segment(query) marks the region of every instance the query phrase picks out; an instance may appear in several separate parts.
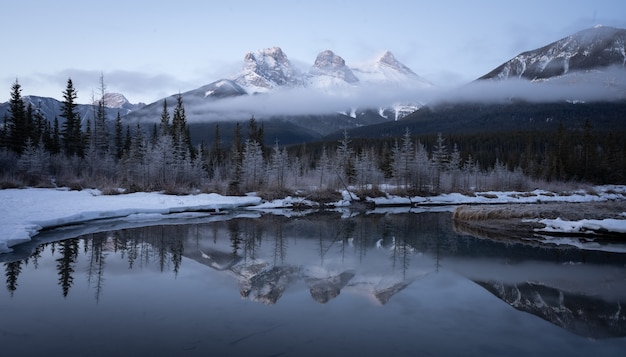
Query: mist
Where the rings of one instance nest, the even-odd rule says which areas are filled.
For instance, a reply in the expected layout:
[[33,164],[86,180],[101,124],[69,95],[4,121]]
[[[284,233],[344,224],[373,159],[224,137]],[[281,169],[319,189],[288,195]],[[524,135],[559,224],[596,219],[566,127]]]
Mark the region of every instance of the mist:
[[[190,123],[230,120],[246,120],[253,116],[259,119],[281,116],[325,115],[339,113],[348,113],[352,110],[391,108],[398,105],[433,106],[444,103],[481,103],[490,104],[523,101],[532,103],[613,101],[626,99],[626,72],[620,65],[602,70],[570,73],[566,75],[543,80],[530,81],[523,79],[489,80],[477,80],[453,89],[437,87],[418,88],[396,84],[383,85],[363,83],[358,86],[347,85],[330,88],[278,88],[268,93],[222,98],[205,98],[204,94],[195,90],[183,94],[183,100],[186,108],[187,118]],[[143,120],[158,121],[162,108],[160,100],[150,106],[152,110],[142,110],[134,113],[134,118]],[[167,107],[173,108],[176,98],[170,94]]]
[[397,105],[420,105],[435,97],[435,90],[429,89],[411,89],[399,86],[363,85],[359,86],[344,86],[330,90],[323,90],[312,88],[299,88],[279,89],[268,93],[247,95],[220,99],[185,99],[188,117],[191,122],[201,120],[215,120],[214,115],[218,115],[221,120],[228,119],[239,120],[253,116],[259,118],[278,116],[322,115],[340,112],[348,112],[352,109],[370,109],[387,108]]
[[456,89],[443,93],[432,100],[431,104],[458,102],[501,103],[516,100],[539,103],[564,101],[577,102],[612,101],[626,99],[626,72],[622,66],[614,66],[601,71],[597,70],[591,71],[569,73],[563,76],[548,79],[531,81],[523,79],[489,80],[477,80]]

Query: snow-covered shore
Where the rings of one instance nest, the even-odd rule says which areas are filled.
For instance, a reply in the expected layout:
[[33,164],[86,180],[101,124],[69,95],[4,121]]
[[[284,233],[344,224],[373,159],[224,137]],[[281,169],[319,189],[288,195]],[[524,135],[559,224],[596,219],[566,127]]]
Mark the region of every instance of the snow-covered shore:
[[[173,213],[196,211],[219,211],[247,207],[258,209],[288,208],[316,204],[302,199],[289,197],[284,199],[265,202],[259,197],[252,195],[243,197],[237,196],[224,196],[217,194],[201,194],[182,196],[175,196],[158,193],[137,193],[118,195],[103,195],[96,190],[70,191],[66,189],[45,189],[30,188],[0,190],[0,253],[10,252],[12,246],[28,241],[42,229],[96,220],[127,217],[131,219],[142,219],[151,214],[155,219],[161,217],[165,218]],[[432,197],[404,197],[387,195],[386,197],[366,198],[374,206],[399,206],[481,204],[562,202],[591,202],[626,199],[626,186],[594,186],[594,192],[577,191],[566,194],[558,194],[541,190],[529,192],[484,192],[471,195],[453,194],[444,194]],[[605,227],[602,220],[593,221],[594,227],[619,232],[626,231],[626,215],[624,221],[616,220],[607,221]],[[351,205],[350,196],[346,193],[341,201],[336,202],[333,206],[347,206]]]
[[11,251],[9,247],[28,241],[42,229],[102,219],[126,217],[133,216],[137,219],[144,219],[146,214],[166,216],[173,213],[192,211],[218,211],[259,204],[262,200],[258,197],[233,197],[214,194],[202,194],[182,196],[175,196],[156,193],[137,193],[118,195],[101,195],[99,191],[94,190],[72,191],[60,189],[43,189],[29,188],[0,190],[0,201],[3,205],[0,209],[0,253]]

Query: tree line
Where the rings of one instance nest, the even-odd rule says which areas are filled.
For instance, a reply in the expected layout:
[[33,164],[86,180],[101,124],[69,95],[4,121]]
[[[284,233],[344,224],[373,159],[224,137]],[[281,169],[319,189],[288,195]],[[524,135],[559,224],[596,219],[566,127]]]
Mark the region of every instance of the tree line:
[[140,191],[163,191],[169,193],[214,192],[237,195],[253,191],[268,199],[298,194],[320,201],[332,201],[340,198],[338,191],[350,187],[363,195],[382,195],[382,191],[392,190],[400,194],[430,195],[445,192],[466,192],[493,190],[520,190],[533,189],[547,182],[575,181],[597,183],[623,183],[626,167],[626,143],[623,135],[603,136],[594,132],[588,123],[579,130],[567,130],[561,126],[556,133],[521,133],[413,136],[407,128],[401,137],[375,140],[350,138],[346,130],[338,141],[313,143],[284,147],[277,141],[267,147],[265,140],[264,125],[252,117],[245,124],[236,123],[231,143],[222,141],[219,122],[215,124],[212,143],[191,143],[182,95],[178,95],[172,111],[164,99],[161,115],[152,125],[124,124],[119,114],[112,120],[107,117],[104,100],[105,84],[101,76],[98,101],[93,101],[92,117],[81,118],[76,109],[77,93],[70,78],[67,82],[59,115],[63,120],[44,118],[40,111],[22,100],[20,83],[16,80],[11,89],[8,114],[4,118],[0,133],[0,187],[35,186],[39,187],[66,186],[72,188],[98,188],[109,194]]

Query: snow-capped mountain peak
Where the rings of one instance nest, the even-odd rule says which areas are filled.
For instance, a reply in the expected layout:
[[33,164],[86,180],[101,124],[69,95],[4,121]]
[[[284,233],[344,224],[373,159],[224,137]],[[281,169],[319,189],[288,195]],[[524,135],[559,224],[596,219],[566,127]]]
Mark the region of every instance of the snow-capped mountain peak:
[[298,71],[294,68],[284,52],[278,47],[273,47],[246,53],[244,57],[244,64],[241,72],[234,76],[233,79],[236,83],[252,92],[266,92],[274,88],[281,86],[296,86],[301,83]]
[[406,74],[408,76],[417,76],[412,70],[403,64],[399,62],[391,52],[387,51],[378,59],[377,64],[380,67],[387,67],[392,69],[400,73]]
[[359,80],[348,66],[346,66],[345,60],[330,50],[326,50],[318,54],[313,66],[306,77],[305,84],[311,87],[327,87],[333,85],[358,84]]
[[355,74],[362,82],[367,83],[391,84],[412,87],[425,88],[434,86],[429,82],[415,73],[408,67],[397,60],[391,52],[386,51],[373,63],[367,63],[357,67],[352,68]]
[[120,108],[124,108],[129,105],[130,105],[130,103],[124,95],[120,93],[107,93],[109,92],[105,93],[103,98],[105,107],[118,109]]

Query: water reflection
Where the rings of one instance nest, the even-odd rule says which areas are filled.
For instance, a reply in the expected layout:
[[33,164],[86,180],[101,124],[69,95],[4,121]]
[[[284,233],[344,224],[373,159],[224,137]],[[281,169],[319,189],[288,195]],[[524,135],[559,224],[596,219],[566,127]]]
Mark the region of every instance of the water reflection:
[[328,212],[294,218],[269,215],[251,218],[246,217],[184,225],[166,225],[98,232],[40,246],[26,259],[4,262],[6,287],[13,299],[19,298],[21,273],[26,269],[37,272],[41,259],[53,259],[61,295],[65,298],[71,295],[76,279],[85,279],[95,301],[99,302],[107,288],[106,280],[118,277],[107,270],[120,271],[120,262],[124,263],[126,272],[147,270],[177,275],[185,267],[194,264],[216,272],[235,282],[239,291],[233,291],[231,295],[267,305],[277,304],[289,290],[307,289],[310,299],[320,304],[326,304],[346,294],[366,296],[377,305],[385,305],[409,287],[442,270],[453,272],[473,281],[487,291],[518,310],[530,313],[576,334],[596,338],[626,336],[626,319],[621,310],[622,302],[626,300],[626,258],[623,254],[587,251],[564,247],[550,247],[497,241],[456,234],[446,213],[399,214],[388,215],[380,214],[343,217],[337,213]]

